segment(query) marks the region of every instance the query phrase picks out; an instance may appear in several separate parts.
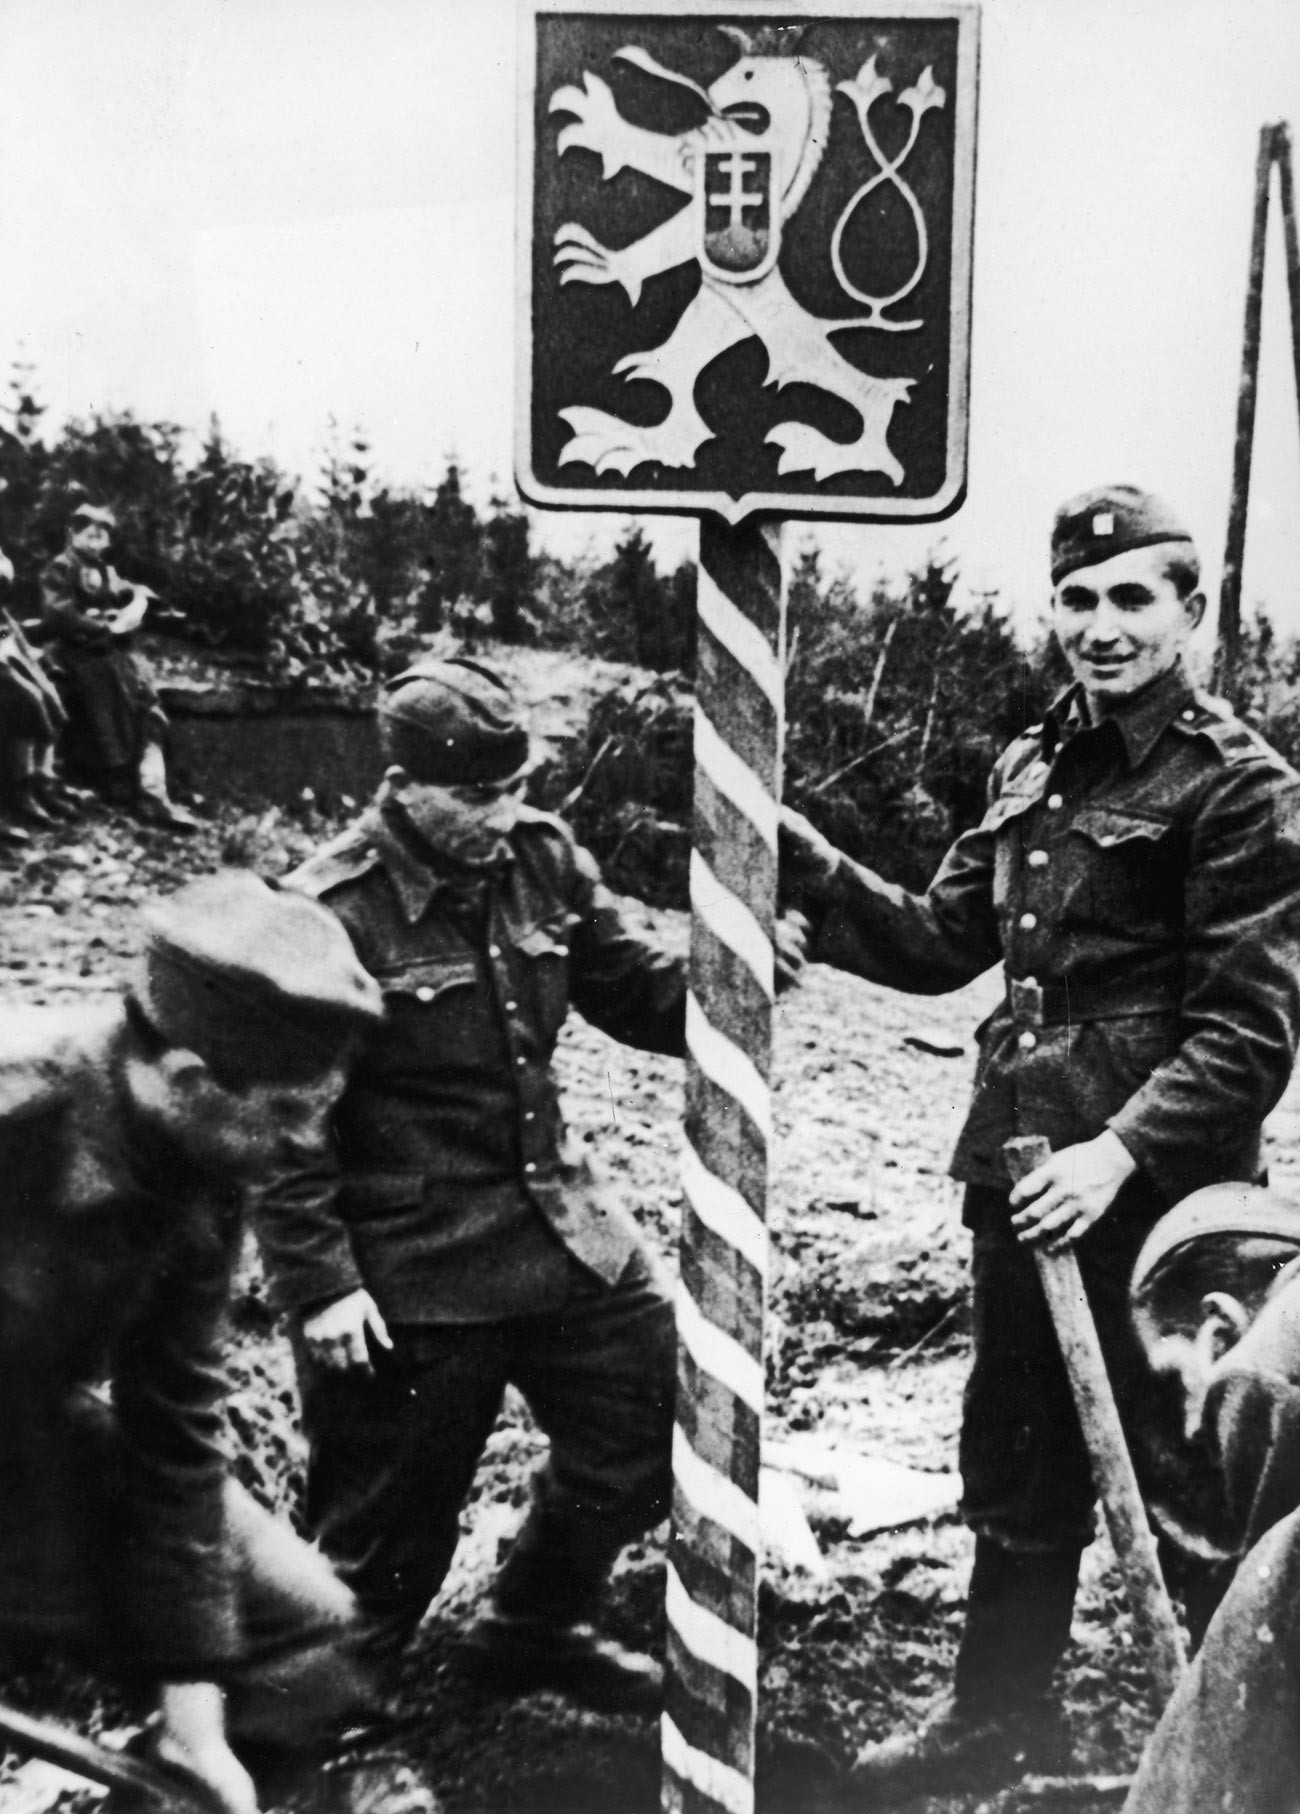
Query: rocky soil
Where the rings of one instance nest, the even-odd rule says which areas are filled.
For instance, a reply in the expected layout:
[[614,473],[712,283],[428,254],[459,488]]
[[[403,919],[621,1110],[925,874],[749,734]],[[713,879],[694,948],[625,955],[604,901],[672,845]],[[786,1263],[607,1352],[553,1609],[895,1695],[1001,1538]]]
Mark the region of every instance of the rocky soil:
[[[945,1160],[970,1082],[973,1029],[990,998],[988,981],[943,1000],[916,1002],[818,969],[780,1008],[775,1054],[777,1146],[772,1214],[778,1259],[772,1294],[769,1435],[812,1438],[935,1470],[953,1469],[966,1345],[965,1240]],[[808,1508],[825,1566],[817,1575],[771,1559],[762,1588],[761,1807],[771,1814],[860,1806],[845,1787],[844,1768],[858,1746],[913,1719],[946,1680],[958,1633],[971,1540],[954,1517],[856,1538],[841,1506],[813,1491]],[[552,1696],[486,1706],[459,1683],[449,1659],[456,1630],[481,1602],[500,1546],[518,1520],[540,1442],[520,1402],[507,1403],[463,1519],[464,1539],[450,1583],[426,1622],[406,1677],[416,1736],[452,1813],[653,1814],[658,1796],[658,1734],[654,1724],[574,1712]],[[31,855],[0,871],[0,1004],[91,998],[118,982],[130,957],[136,902],[182,878],[232,860],[277,872],[333,828],[312,808],[299,814],[215,815],[199,837],[184,842],[101,815],[72,832],[42,836]],[[680,1064],[617,1047],[574,1021],[561,1054],[570,1116],[621,1185],[653,1242],[672,1257],[680,1200],[675,1171],[682,1081]],[[1062,1691],[1084,1770],[1110,1773],[1131,1767],[1151,1717],[1114,1561],[1104,1539],[1090,1551]],[[233,1319],[231,1425],[239,1472],[265,1498],[291,1509],[301,1470],[291,1368],[250,1255]],[[608,1613],[609,1630],[631,1644],[662,1646],[662,1533],[624,1558]],[[101,1729],[122,1730],[137,1713],[54,1674],[0,1683],[0,1696]],[[1300,1167],[1300,1100],[1293,1091],[1274,1122],[1274,1176],[1284,1181]],[[1011,1794],[918,1803],[932,1814],[1031,1805]],[[12,1778],[0,1784],[0,1809],[47,1807]],[[664,936],[685,944],[683,916],[656,915]],[[1033,1805],[1092,1809],[1099,1800],[1059,1797]]]

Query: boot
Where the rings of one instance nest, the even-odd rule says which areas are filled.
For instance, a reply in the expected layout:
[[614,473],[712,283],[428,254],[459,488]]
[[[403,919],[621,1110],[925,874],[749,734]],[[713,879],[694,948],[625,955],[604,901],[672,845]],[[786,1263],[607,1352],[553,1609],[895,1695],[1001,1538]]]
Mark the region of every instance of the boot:
[[964,1629],[951,1692],[916,1729],[864,1747],[852,1769],[853,1786],[891,1797],[925,1793],[988,1791],[1030,1773],[1061,1774],[1068,1770],[1071,1743],[1060,1709],[1049,1697],[1052,1675],[1067,1645],[1081,1552],[1073,1550],[1021,1555],[981,1537],[977,1540]]
[[22,779],[15,788],[10,807],[12,814],[23,823],[40,830],[48,830],[57,826],[62,821],[42,803],[35,786],[33,777],[27,776]]
[[200,823],[194,815],[171,800],[168,790],[164,754],[160,744],[152,743],[145,748],[139,764],[134,814],[141,822],[170,830],[188,833],[199,830]]
[[37,772],[31,777],[30,792],[48,814],[59,821],[68,822],[77,820],[81,815],[81,810],[68,791],[59,784],[53,775],[43,772]]

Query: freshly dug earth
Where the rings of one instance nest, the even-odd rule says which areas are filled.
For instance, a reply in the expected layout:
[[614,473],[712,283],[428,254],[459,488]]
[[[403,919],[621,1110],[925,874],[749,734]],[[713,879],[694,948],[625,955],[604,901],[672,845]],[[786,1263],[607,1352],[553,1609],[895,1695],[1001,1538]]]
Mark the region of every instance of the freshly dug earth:
[[[777,1260],[772,1289],[769,1434],[846,1445],[935,1471],[953,1468],[966,1357],[966,1243],[945,1161],[970,1083],[973,1028],[990,1000],[990,980],[944,1000],[917,1002],[817,969],[780,1008],[775,1057],[777,1141],[772,1214]],[[771,1813],[860,1806],[845,1787],[845,1767],[860,1744],[913,1721],[947,1680],[959,1631],[971,1539],[955,1519],[854,1539],[844,1517],[810,1508],[827,1567],[821,1578],[770,1562],[761,1592],[761,1807]],[[518,1521],[541,1444],[520,1401],[506,1404],[463,1518],[464,1541],[451,1578],[422,1630],[405,1682],[415,1736],[452,1813],[651,1814],[658,1802],[658,1734],[654,1723],[584,1714],[549,1696],[485,1704],[458,1680],[452,1660],[456,1630],[481,1607],[500,1547]],[[188,843],[102,815],[69,833],[48,834],[30,857],[0,872],[0,1003],[90,999],[122,978],[132,946],[134,905],[183,878],[233,860],[276,874],[335,827],[307,807],[300,816],[218,814]],[[676,1175],[682,1066],[615,1046],[574,1019],[560,1054],[570,1117],[624,1192],[652,1242],[672,1260],[680,1201]],[[1129,1769],[1151,1721],[1115,1561],[1103,1539],[1090,1550],[1061,1692],[1087,1771]],[[267,1501],[292,1511],[302,1475],[291,1364],[250,1252],[235,1305],[230,1349],[232,1449],[240,1476]],[[662,1534],[627,1553],[616,1578],[606,1624],[623,1641],[662,1651]],[[139,1714],[58,1673],[0,1683],[0,1696],[100,1731],[125,1728]],[[1285,1185],[1300,1167],[1300,1097],[1294,1089],[1273,1123],[1273,1173]],[[1021,1806],[1007,1794],[915,1803],[935,1814]],[[686,940],[685,918],[634,907],[680,947]],[[0,1766],[0,1808],[16,1804]]]

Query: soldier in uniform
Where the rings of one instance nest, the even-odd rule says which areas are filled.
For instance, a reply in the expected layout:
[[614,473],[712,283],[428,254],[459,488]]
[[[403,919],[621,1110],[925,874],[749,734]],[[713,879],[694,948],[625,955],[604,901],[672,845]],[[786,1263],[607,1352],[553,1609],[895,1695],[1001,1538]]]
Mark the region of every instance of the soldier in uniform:
[[[795,813],[782,827],[788,883],[815,916],[810,956],[893,987],[933,994],[961,986],[994,964],[1005,966],[1006,996],[982,1028],[974,1095],[951,1169],[965,1184],[964,1219],[973,1236],[974,1363],[966,1391],[960,1449],[964,1515],[977,1541],[953,1690],[922,1727],[865,1748],[857,1772],[877,1792],[1011,1775],[1027,1762],[1057,1763],[1065,1743],[1046,1692],[1068,1637],[1081,1551],[1093,1532],[1090,1466],[1031,1250],[1036,1241],[1075,1247],[1122,1415],[1129,1423],[1150,1374],[1128,1316],[1128,1280],[1145,1237],[1168,1207],[1201,1185],[1260,1175],[1260,1124],[1286,1086],[1300,1029],[1300,779],[1270,748],[1188,679],[1183,656],[1205,606],[1191,536],[1165,503],[1132,487],[1114,485],[1073,498],[1056,516],[1051,545],[1055,629],[1074,683],[995,764],[984,821],[956,841],[925,895],[908,894],[837,852]],[[1047,1136],[1053,1157],[1011,1190],[1001,1148],[1012,1135]]]
[[495,1612],[466,1638],[461,1660],[501,1691],[550,1687],[596,1705],[655,1708],[662,1678],[651,1660],[598,1637],[592,1623],[619,1549],[665,1516],[669,1505],[675,1318],[661,1272],[630,1218],[565,1131],[553,1069],[554,1046],[571,1004],[607,1034],[643,1049],[679,1055],[684,1043],[685,965],[631,927],[564,823],[521,803],[514,786],[529,755],[529,732],[505,683],[487,665],[460,659],[428,663],[391,681],[379,712],[388,773],[376,800],[356,825],[287,879],[333,908],[386,997],[388,1020],[364,1045],[334,1120],[337,1165],[288,1180],[262,1200],[259,1226],[274,1290],[296,1318],[299,1375],[310,1447],[307,1522],[362,1603],[377,1656],[392,1666],[442,1583],[457,1542],[459,1514],[508,1382],[519,1388],[551,1443],[524,1525],[495,1584]]
[[164,745],[167,724],[147,662],[131,645],[138,625],[134,612],[123,620],[122,610],[140,604],[140,589],[123,580],[105,558],[116,519],[109,509],[83,501],[72,511],[66,549],[48,564],[41,575],[43,631],[53,650],[70,712],[69,739],[71,749],[109,800],[129,806],[146,823],[188,833],[198,826],[194,816],[171,800],[168,789]]
[[147,1754],[161,1772],[204,1788],[221,1814],[255,1814],[257,1795],[249,1769],[293,1758],[340,1814],[429,1814],[431,1799],[407,1773],[342,1734],[370,1715],[377,1697],[356,1654],[353,1599],[324,1562],[229,1479],[223,1449],[221,1325],[240,1231],[241,1191],[322,1135],[355,1037],[381,1015],[380,995],[330,915],[300,896],[275,893],[248,872],[233,871],[192,884],[147,914],[145,946],[127,995],[98,1009],[6,1008],[0,1052],[0,1651],[12,1662],[58,1650],[159,1696]]
[[1158,1224],[1139,1257],[1132,1285],[1136,1322],[1154,1368],[1177,1381],[1183,1403],[1186,1436],[1207,1445],[1221,1471],[1224,1524],[1217,1532],[1242,1559],[1191,1669],[1173,1696],[1147,1751],[1126,1807],[1127,1814],[1179,1814],[1188,1809],[1238,1807],[1252,1814],[1293,1814],[1300,1791],[1300,1650],[1293,1613],[1300,1588],[1300,1209],[1272,1191],[1219,1185],[1193,1194]]

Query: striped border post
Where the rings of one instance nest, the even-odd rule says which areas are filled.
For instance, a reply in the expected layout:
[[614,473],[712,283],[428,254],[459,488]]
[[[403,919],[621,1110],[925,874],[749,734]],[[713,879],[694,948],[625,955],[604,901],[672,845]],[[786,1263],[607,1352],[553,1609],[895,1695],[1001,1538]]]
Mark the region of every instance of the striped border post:
[[749,520],[734,528],[706,516],[700,526],[694,830],[690,877],[692,925],[681,1250],[672,1538],[667,1571],[668,1681],[662,1728],[664,1814],[752,1814],[757,1683],[758,1497],[764,1391],[763,1350],[768,1242],[766,1211],[771,1130],[770,1077],[777,813],[782,767],[785,607],[778,521]]

